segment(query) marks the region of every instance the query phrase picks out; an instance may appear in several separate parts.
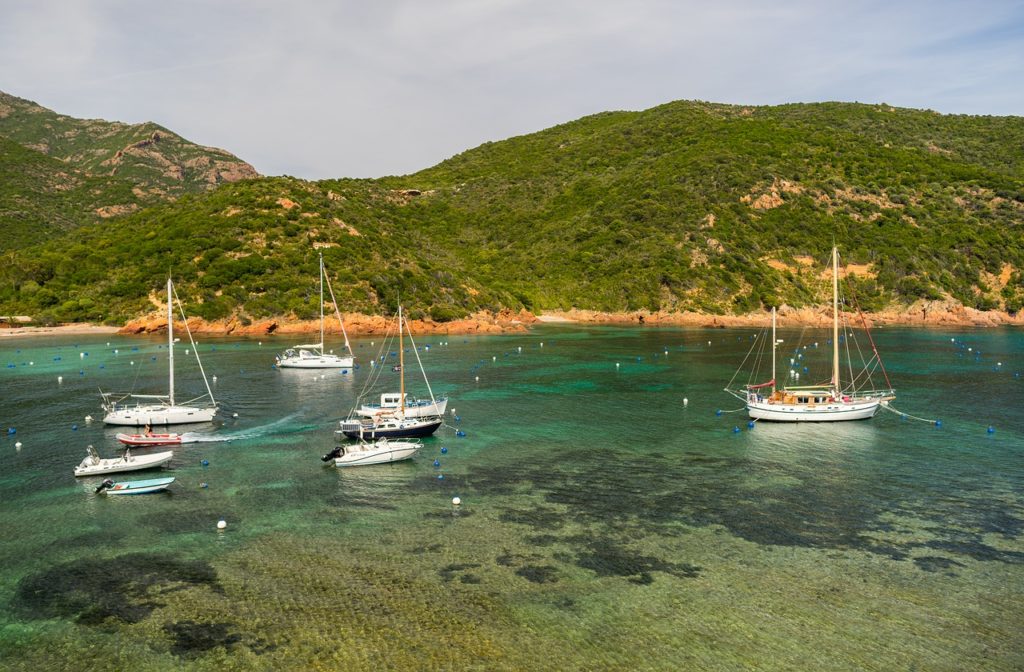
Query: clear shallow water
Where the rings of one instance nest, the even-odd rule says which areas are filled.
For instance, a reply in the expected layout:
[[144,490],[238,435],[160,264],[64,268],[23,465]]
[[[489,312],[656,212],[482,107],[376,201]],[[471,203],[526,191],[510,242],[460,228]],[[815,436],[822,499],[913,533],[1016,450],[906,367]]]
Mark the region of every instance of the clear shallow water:
[[[224,411],[220,425],[189,428],[211,440],[176,447],[171,494],[109,499],[91,493],[96,481],[71,476],[90,442],[104,455],[114,455],[116,429],[83,422],[86,414],[101,417],[97,388],[160,392],[166,384],[166,351],[160,338],[88,337],[0,340],[0,430],[15,426],[15,436],[0,435],[0,662],[8,669],[458,669],[508,670],[823,669],[1013,670],[1024,667],[1021,625],[1024,621],[1024,378],[1024,332],[883,330],[874,333],[905,413],[943,420],[942,428],[884,413],[870,421],[835,425],[748,425],[735,400],[721,391],[749,347],[751,331],[544,327],[528,335],[419,339],[435,392],[450,394],[465,439],[449,431],[431,439],[413,462],[351,470],[325,468],[318,458],[331,447],[334,423],[349,409],[367,373],[275,371],[269,365],[285,340],[208,339],[199,345]],[[202,390],[190,358],[179,358],[178,396]],[[810,330],[780,334],[791,344],[827,340],[827,333]],[[376,350],[356,340],[356,355],[364,365]]]

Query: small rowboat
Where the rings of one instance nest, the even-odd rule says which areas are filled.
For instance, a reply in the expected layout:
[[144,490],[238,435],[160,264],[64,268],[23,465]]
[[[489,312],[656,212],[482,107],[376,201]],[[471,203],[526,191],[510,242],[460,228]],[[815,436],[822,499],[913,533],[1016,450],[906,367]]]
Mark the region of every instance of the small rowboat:
[[133,481],[115,482],[109,479],[105,479],[95,490],[96,493],[105,493],[113,495],[124,495],[147,494],[158,492],[165,490],[176,479],[173,477]]
[[120,433],[115,436],[123,444],[136,447],[143,446],[151,446],[178,445],[182,443],[182,435],[176,433],[158,434],[126,434]]

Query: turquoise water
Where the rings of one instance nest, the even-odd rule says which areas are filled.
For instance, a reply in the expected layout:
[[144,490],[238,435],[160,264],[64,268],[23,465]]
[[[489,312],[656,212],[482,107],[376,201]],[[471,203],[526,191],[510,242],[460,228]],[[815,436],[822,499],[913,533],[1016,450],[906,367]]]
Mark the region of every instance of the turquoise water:
[[[166,386],[166,350],[160,338],[98,337],[24,338],[0,340],[0,667],[13,670],[170,669],[657,670],[1015,670],[1024,668],[1024,333],[1018,330],[945,331],[885,329],[874,334],[899,397],[894,406],[913,416],[942,420],[941,427],[884,413],[870,421],[831,425],[758,425],[751,429],[723,388],[750,347],[751,330],[636,329],[543,326],[526,335],[419,338],[435,393],[449,394],[457,416],[412,462],[343,471],[322,464],[336,421],[346,414],[368,373],[277,371],[270,366],[282,339],[206,339],[198,345],[224,411],[219,425],[194,428],[208,440],[175,448],[170,493],[113,499],[92,494],[98,479],[74,479],[72,472],[91,442],[104,457],[116,454],[115,430],[83,419],[100,416],[98,388],[159,392]],[[183,347],[177,351],[179,398],[202,392],[201,381]],[[826,331],[781,332],[788,344],[826,342]],[[353,342],[364,365],[377,349],[366,339]]]

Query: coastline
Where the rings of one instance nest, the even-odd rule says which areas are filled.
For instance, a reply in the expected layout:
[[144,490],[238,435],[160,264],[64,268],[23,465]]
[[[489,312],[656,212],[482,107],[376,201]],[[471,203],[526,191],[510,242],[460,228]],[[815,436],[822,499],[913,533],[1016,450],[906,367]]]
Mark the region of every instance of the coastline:
[[[437,322],[431,319],[409,320],[410,329],[416,335],[454,335],[527,333],[534,324],[571,324],[637,326],[673,326],[707,328],[761,327],[768,323],[767,311],[738,315],[718,315],[690,312],[652,312],[648,311],[612,312],[571,309],[546,311],[536,315],[525,310],[517,312],[506,310],[496,313],[485,311],[452,322]],[[920,301],[903,308],[891,308],[878,313],[864,314],[869,326],[944,327],[988,328],[1006,326],[1024,327],[1024,311],[1013,316],[1003,311],[981,311],[950,301]],[[300,335],[316,333],[320,330],[319,320],[289,320],[285,318],[258,320],[245,324],[236,318],[208,322],[199,318],[189,318],[188,327],[195,334],[222,336],[234,335],[245,336]],[[158,332],[166,329],[166,318],[157,312],[128,322],[121,327],[76,323],[47,327],[24,326],[0,329],[0,339],[24,336],[111,334],[133,335]],[[785,326],[826,327],[831,325],[831,312],[826,308],[795,308],[783,305],[778,312],[778,321]],[[382,335],[391,328],[392,318],[377,315],[343,314],[346,332],[351,335]],[[326,333],[340,336],[341,330],[333,319],[325,324]],[[846,313],[846,320],[857,322],[857,314]]]
[[70,323],[53,326],[44,327],[30,326],[23,326],[0,329],[0,339],[28,336],[55,335],[78,335],[101,334],[115,334],[121,331],[119,327],[99,325],[88,323]]

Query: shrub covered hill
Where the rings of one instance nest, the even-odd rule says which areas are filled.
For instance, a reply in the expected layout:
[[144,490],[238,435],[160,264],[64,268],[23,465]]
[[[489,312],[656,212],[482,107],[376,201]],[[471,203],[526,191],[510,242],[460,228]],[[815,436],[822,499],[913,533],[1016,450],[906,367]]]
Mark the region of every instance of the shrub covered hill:
[[63,230],[133,212],[144,206],[175,199],[183,194],[207,191],[222,183],[258,176],[251,166],[223,150],[196,145],[153,123],[129,124],[99,120],[83,120],[62,115],[21,98],[0,92],[0,222],[4,228],[0,241],[0,251],[47,239]]
[[824,265],[833,241],[841,248],[859,306],[871,311],[924,299],[943,299],[982,309],[1020,310],[1024,301],[1024,118],[951,116],[879,105],[828,103],[753,108],[677,101],[645,111],[598,114],[537,133],[483,145],[414,175],[370,180],[303,181],[290,178],[266,178],[226,184],[209,193],[192,195],[17,251],[0,271],[0,310],[61,320],[121,321],[152,309],[151,298],[172,271],[189,312],[208,318],[313,317],[316,313],[317,252],[322,250],[343,310],[371,313],[393,312],[397,296],[416,314],[444,321],[485,309],[635,311],[693,311],[717,314],[746,313],[772,305],[806,306],[821,303]]

